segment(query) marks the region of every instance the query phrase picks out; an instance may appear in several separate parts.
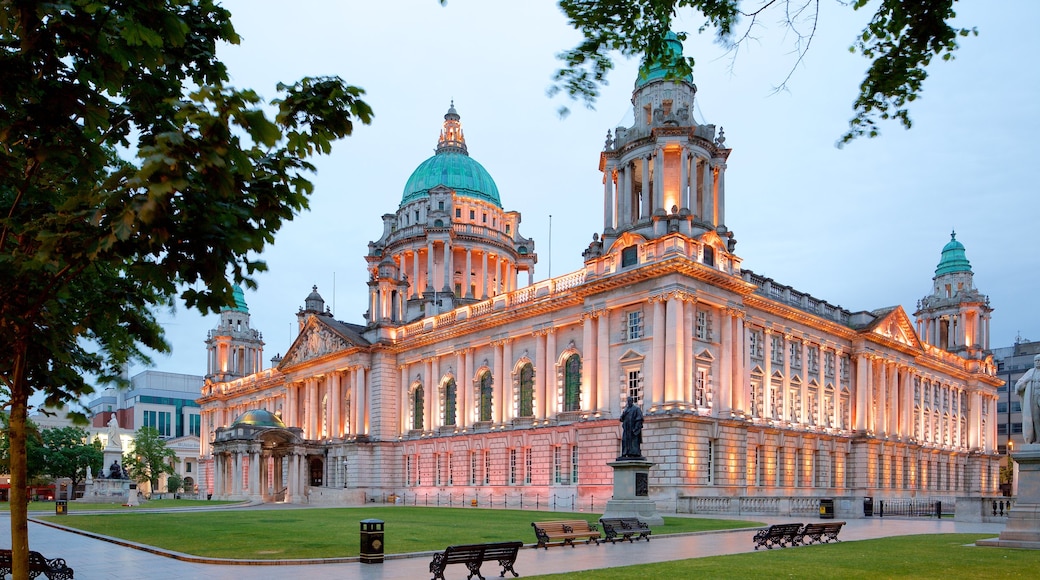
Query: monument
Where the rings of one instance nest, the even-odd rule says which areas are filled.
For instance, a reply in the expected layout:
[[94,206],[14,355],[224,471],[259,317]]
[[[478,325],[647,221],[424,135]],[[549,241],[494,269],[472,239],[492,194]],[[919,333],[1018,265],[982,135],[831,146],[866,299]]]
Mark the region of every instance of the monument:
[[1040,355],[1035,355],[1034,360],[1034,368],[1028,370],[1015,384],[1015,389],[1022,401],[1023,431],[1024,445],[1018,450],[1011,453],[1011,457],[1018,463],[1018,495],[1009,513],[1005,527],[998,539],[978,540],[977,545],[1036,549],[1040,549]]
[[654,464],[641,454],[643,419],[642,409],[635,404],[635,399],[630,396],[620,418],[622,427],[621,454],[615,461],[608,463],[614,470],[614,481],[613,496],[607,503],[602,518],[637,518],[650,526],[663,525],[663,519],[657,512],[655,502],[649,499],[649,470]]

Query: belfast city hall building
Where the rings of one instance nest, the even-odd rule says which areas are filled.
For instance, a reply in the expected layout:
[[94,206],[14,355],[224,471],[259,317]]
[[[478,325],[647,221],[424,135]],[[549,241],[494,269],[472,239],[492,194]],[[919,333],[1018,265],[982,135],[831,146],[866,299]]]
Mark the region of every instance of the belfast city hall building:
[[363,321],[337,321],[315,287],[298,311],[299,333],[287,353],[263,369],[263,343],[243,300],[224,311],[208,338],[208,372],[202,394],[201,487],[215,498],[339,505],[396,495],[407,498],[516,497],[568,498],[572,505],[604,503],[613,493],[611,462],[619,455],[621,411],[630,395],[645,413],[642,452],[650,462],[649,496],[664,511],[790,514],[815,509],[821,497],[838,499],[838,513],[849,512],[863,496],[888,498],[986,496],[997,493],[997,379],[988,341],[991,306],[976,288],[964,247],[953,235],[942,250],[930,289],[912,316],[899,306],[852,312],[743,268],[726,217],[727,146],[722,132],[692,119],[697,86],[670,73],[667,64],[643,64],[632,95],[635,124],[609,132],[601,155],[603,229],[584,250],[582,270],[534,282],[535,242],[520,235],[520,213],[506,210],[494,180],[470,155],[454,105],[446,113],[435,154],[411,173],[396,211],[383,216],[383,235],[368,246],[368,309]]

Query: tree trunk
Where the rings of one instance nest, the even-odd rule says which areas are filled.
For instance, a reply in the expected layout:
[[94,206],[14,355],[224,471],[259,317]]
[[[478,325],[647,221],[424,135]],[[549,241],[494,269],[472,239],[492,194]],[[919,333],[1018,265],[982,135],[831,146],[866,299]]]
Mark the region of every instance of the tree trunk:
[[9,430],[10,476],[10,515],[12,562],[12,579],[17,580],[28,580],[28,554],[29,550],[27,520],[28,505],[27,482],[26,427],[29,388],[27,384],[25,368],[27,342],[19,341],[15,346]]

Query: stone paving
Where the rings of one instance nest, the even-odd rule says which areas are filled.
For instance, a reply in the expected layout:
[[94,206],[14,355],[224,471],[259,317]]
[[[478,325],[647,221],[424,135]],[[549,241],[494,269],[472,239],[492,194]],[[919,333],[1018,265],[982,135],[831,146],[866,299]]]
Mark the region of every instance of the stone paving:
[[[148,551],[112,543],[30,521],[30,547],[48,557],[63,557],[74,570],[77,580],[143,578],[196,578],[238,580],[246,576],[252,580],[282,580],[301,577],[330,577],[366,580],[413,580],[429,578],[430,554],[389,558],[382,564],[341,563],[323,564],[298,564],[228,565],[188,562],[161,555],[152,547]],[[752,539],[754,532],[745,530],[654,537],[651,542],[579,546],[575,548],[553,547],[548,550],[522,549],[514,568],[522,576],[584,570],[754,551]],[[839,537],[844,541],[927,533],[992,533],[995,537],[1003,528],[1003,524],[964,523],[947,520],[920,519],[916,520],[870,518],[848,520]],[[10,546],[10,522],[8,512],[0,512],[0,545]],[[450,566],[445,573],[448,579],[462,579],[467,573],[464,566]],[[771,523],[801,521],[793,518],[746,517],[746,519]],[[498,577],[498,568],[487,562],[481,572],[488,577]],[[526,542],[534,540],[530,530],[523,530],[519,537]]]

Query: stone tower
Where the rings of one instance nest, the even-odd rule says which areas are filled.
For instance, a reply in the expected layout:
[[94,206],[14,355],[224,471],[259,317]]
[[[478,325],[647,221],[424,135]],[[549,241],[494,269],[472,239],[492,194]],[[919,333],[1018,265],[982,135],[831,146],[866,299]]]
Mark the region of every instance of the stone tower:
[[262,370],[263,342],[261,332],[250,328],[250,316],[242,288],[235,284],[232,289],[236,305],[223,308],[220,314],[220,324],[209,332],[206,342],[208,358],[206,379],[216,382],[226,381],[250,375]]
[[918,334],[925,343],[969,359],[983,359],[989,351],[989,331],[992,309],[989,304],[989,298],[974,287],[973,274],[962,243],[956,240],[956,234],[952,231],[951,240],[943,247],[940,261],[936,267],[932,294],[920,299],[915,314]]

